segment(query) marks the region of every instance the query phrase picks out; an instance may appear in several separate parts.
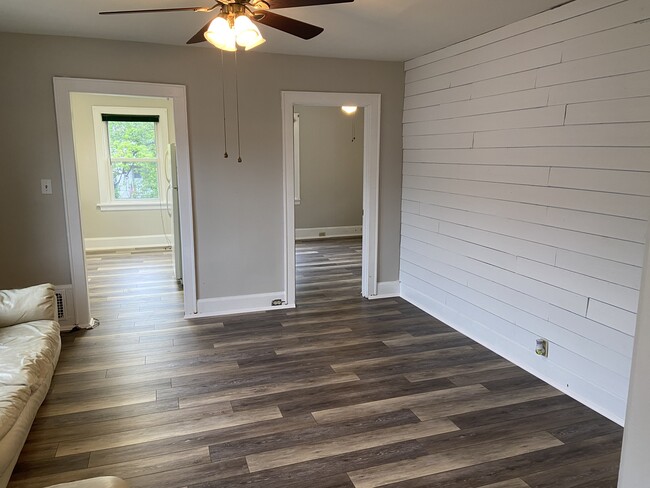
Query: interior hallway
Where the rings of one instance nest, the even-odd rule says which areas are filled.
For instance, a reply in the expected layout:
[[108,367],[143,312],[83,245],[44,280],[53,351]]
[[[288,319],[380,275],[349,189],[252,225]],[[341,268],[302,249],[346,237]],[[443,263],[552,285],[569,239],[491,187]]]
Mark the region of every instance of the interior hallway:
[[[103,324],[94,330],[65,334],[61,358],[49,395],[40,410],[12,478],[11,487],[38,487],[98,475],[116,475],[127,479],[132,487],[276,487],[363,488],[376,486],[462,488],[615,488],[623,429],[398,298],[369,301],[360,298],[360,246],[357,241],[309,241],[298,246],[298,308],[191,321],[182,320],[180,294],[161,254],[139,253],[126,259],[118,254],[98,258],[90,295]],[[148,278],[138,286],[132,285],[135,276]]]

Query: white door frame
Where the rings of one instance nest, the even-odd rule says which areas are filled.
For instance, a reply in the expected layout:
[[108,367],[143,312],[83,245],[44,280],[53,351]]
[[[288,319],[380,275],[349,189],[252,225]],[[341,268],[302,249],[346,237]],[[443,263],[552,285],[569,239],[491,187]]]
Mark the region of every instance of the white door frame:
[[62,171],[63,193],[67,228],[74,309],[75,324],[83,327],[89,324],[91,318],[88,292],[76,163],[74,147],[70,93],[86,93],[146,97],[166,98],[172,100],[177,150],[180,225],[180,238],[182,245],[182,257],[184,272],[184,309],[186,318],[196,315],[196,275],[195,268],[193,218],[188,129],[185,86],[179,85],[54,77],[53,82],[60,158]]
[[293,115],[295,105],[320,106],[355,106],[364,107],[363,197],[362,286],[361,295],[369,299],[377,295],[378,204],[381,94],[308,92],[282,91],[282,96],[284,179],[285,241],[285,285],[287,306],[295,306],[295,243],[294,174]]

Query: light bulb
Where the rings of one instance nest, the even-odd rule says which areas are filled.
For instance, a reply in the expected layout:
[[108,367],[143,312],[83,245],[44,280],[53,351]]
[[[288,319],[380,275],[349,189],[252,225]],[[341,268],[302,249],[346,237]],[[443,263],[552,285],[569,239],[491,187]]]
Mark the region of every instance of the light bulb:
[[245,15],[240,15],[235,20],[234,25],[234,29],[237,44],[243,47],[247,50],[249,50],[265,42],[265,40],[253,22]]
[[236,51],[236,39],[235,32],[231,28],[227,20],[223,17],[219,16],[213,20],[208,29],[204,34],[206,40],[218,48],[227,51]]
[[343,112],[350,115],[356,113],[357,109],[357,106],[342,106],[341,108]]

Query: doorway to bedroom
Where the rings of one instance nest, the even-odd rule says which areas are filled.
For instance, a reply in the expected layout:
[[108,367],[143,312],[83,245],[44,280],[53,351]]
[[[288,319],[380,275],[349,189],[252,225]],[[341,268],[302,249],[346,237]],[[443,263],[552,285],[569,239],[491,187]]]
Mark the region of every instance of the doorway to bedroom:
[[339,302],[361,298],[363,206],[364,107],[355,107],[295,105],[294,110],[294,160],[296,296],[296,306],[306,305],[326,299]]
[[[378,296],[377,270],[378,266],[378,207],[379,173],[380,121],[381,94],[317,92],[304,92],[282,91],[282,124],[283,140],[285,216],[285,274],[286,306],[291,307],[296,306],[297,278],[297,269],[296,240],[300,226],[296,225],[296,200],[299,196],[302,204],[303,192],[299,180],[301,176],[297,170],[295,155],[301,152],[295,143],[301,139],[295,136],[295,114],[300,111],[300,107],[335,107],[338,111],[345,107],[355,107],[359,113],[358,120],[364,121],[361,131],[352,124],[342,125],[348,127],[351,139],[362,135],[362,171],[361,242],[360,297],[371,299]],[[327,237],[327,230],[319,229],[317,237]],[[328,174],[327,163],[321,170]],[[341,195],[340,189],[333,190]],[[321,232],[325,232],[325,236],[320,236]]]

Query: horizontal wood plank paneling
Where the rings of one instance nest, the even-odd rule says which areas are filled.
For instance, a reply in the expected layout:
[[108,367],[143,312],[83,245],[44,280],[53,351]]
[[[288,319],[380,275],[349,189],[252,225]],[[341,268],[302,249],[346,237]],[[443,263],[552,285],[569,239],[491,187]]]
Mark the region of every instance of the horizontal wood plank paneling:
[[564,84],[551,87],[548,103],[551,105],[603,100],[616,100],[631,97],[638,97],[650,95],[650,71],[641,71],[643,72],[601,78],[590,80]]
[[650,24],[646,23],[637,23],[633,24],[628,24],[618,28],[610,29],[590,35],[578,37],[565,43],[563,50],[563,60],[568,61],[607,53],[611,53],[628,49],[650,45]]
[[[407,62],[404,116],[404,144],[401,273],[404,295],[455,326],[614,419],[623,419],[647,222],[650,217],[650,22],[650,4],[645,0],[577,0],[570,4]],[[533,350],[536,336],[551,340],[550,356],[540,362]]]
[[585,124],[631,122],[643,122],[650,119],[650,97],[640,97],[623,100],[610,100],[597,102],[577,104],[572,104],[567,107],[566,116],[566,124]]
[[650,45],[639,48],[582,59],[540,68],[537,79],[537,86],[542,87],[611,76],[616,75],[646,71],[650,69]]
[[563,124],[565,115],[565,106],[555,106],[538,109],[521,110],[496,114],[488,114],[424,122],[418,122],[404,125],[404,135],[444,134],[485,131],[491,130],[524,127],[534,127],[557,126]]
[[403,122],[411,122],[450,119],[474,115],[487,114],[532,108],[547,107],[550,88],[535,89],[503,94],[477,99],[456,102],[433,106],[427,106],[404,111]]
[[421,66],[464,53],[500,41],[513,38],[530,31],[558,22],[580,16],[593,11],[623,2],[625,0],[593,0],[589,2],[579,2],[568,5],[561,10],[551,10],[487,33],[408,61],[404,64],[407,72]]
[[[488,44],[456,56],[447,58],[407,71],[407,82],[411,76],[415,79],[422,77],[427,78],[457,71],[461,69],[483,64],[488,60],[501,59],[523,53],[533,52],[537,49],[547,47],[549,43],[547,39],[553,39],[555,43],[565,40],[586,37],[590,34],[632,23],[646,18],[645,0],[632,0],[622,6],[615,6],[598,10],[578,17],[557,22],[525,33],[517,37],[517,43],[507,39]],[[533,67],[543,66],[542,62],[538,60]],[[516,62],[511,61],[511,66],[517,66]],[[639,44],[632,43],[628,48]]]

